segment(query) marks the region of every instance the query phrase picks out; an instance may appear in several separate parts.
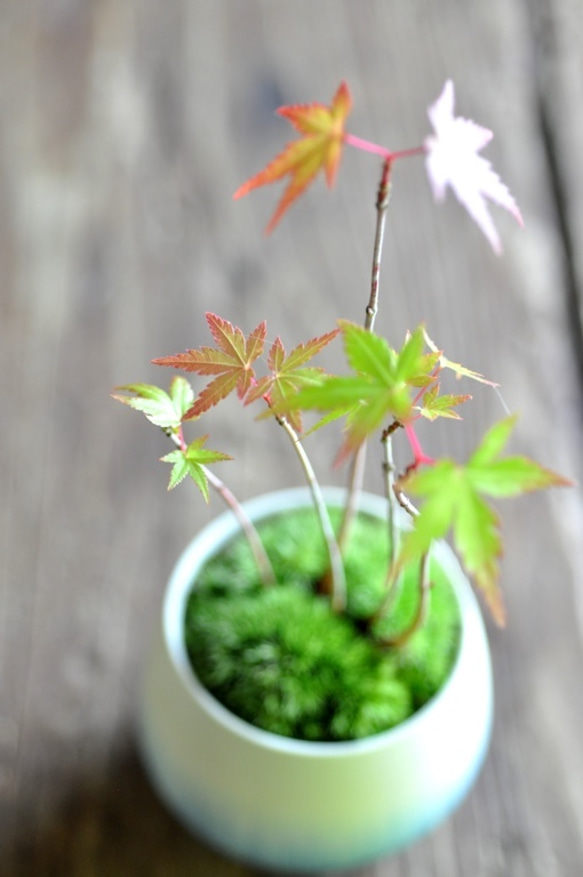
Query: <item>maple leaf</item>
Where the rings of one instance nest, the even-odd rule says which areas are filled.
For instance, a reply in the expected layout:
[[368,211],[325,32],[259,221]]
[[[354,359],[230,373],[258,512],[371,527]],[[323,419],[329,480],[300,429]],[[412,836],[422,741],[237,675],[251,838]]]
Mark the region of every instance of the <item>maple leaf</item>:
[[329,188],[333,185],[341,157],[345,121],[351,109],[351,97],[346,83],[342,82],[336,92],[329,107],[320,103],[280,107],[277,112],[289,121],[303,137],[288,144],[266,167],[241,186],[233,195],[236,200],[256,188],[276,181],[288,175],[291,179],[265,231],[270,233],[288,208],[304,191],[322,168]]
[[427,345],[433,353],[438,355],[437,360],[439,367],[451,370],[455,373],[457,379],[461,379],[462,377],[466,377],[494,388],[500,386],[496,383],[487,379],[481,374],[471,370],[458,363],[452,361],[448,359],[427,334],[426,330],[424,330],[424,338]]
[[301,389],[288,403],[288,408],[305,410],[318,409],[323,411],[348,413],[346,423],[346,440],[339,454],[338,461],[354,450],[372,433],[379,429],[388,417],[404,422],[410,418],[413,410],[410,388],[431,383],[434,379],[426,370],[432,369],[435,358],[423,353],[424,340],[422,326],[409,335],[401,351],[394,350],[385,339],[355,324],[341,320],[340,324],[348,363],[355,373],[345,377],[322,375],[318,384]]
[[[294,397],[302,387],[318,384],[322,369],[313,367],[305,368],[305,364],[337,336],[339,329],[300,344],[287,356],[282,342],[278,335],[268,354],[268,364],[271,374],[258,380],[246,396],[245,405],[250,403],[261,397],[268,397],[270,405],[276,407],[279,413],[284,413],[288,401]],[[301,411],[292,409],[286,412],[287,419],[293,428],[300,434],[303,430]]]
[[182,422],[194,399],[194,393],[190,384],[185,378],[177,376],[171,380],[169,393],[154,385],[142,384],[131,384],[117,387],[116,390],[123,393],[128,393],[133,395],[123,395],[113,394],[113,398],[143,413],[152,423],[165,429],[176,431]]
[[232,459],[229,455],[203,447],[209,436],[202,436],[195,440],[184,449],[176,449],[160,459],[164,462],[173,463],[168,490],[174,489],[187,475],[191,478],[199,489],[208,504],[209,498],[208,481],[205,471],[205,466],[213,462],[228,460]]
[[236,389],[239,398],[243,399],[255,380],[252,364],[263,352],[266,330],[266,322],[261,322],[246,339],[243,332],[229,322],[211,313],[207,313],[206,317],[211,333],[217,344],[217,348],[205,347],[153,360],[155,364],[177,368],[203,375],[217,375],[200,394],[184,416],[183,420],[193,419],[218,403]]
[[520,211],[513,197],[492,168],[490,162],[477,154],[493,138],[491,131],[463,117],[454,117],[454,87],[452,81],[448,79],[437,101],[427,111],[435,133],[425,139],[426,167],[435,200],[443,200],[448,184],[488,239],[495,252],[500,254],[502,249],[500,238],[487,208],[486,197],[510,212],[522,227],[523,222]]
[[432,421],[439,417],[461,420],[460,415],[452,409],[458,405],[464,403],[472,398],[469,394],[459,395],[446,394],[442,395],[439,394],[439,384],[435,384],[424,394],[421,406],[415,406],[419,412],[423,417]]
[[465,465],[459,465],[448,459],[441,460],[425,469],[413,471],[400,480],[399,487],[409,493],[423,497],[425,501],[411,531],[405,535],[398,561],[399,568],[409,562],[419,560],[429,549],[433,541],[444,537],[452,529],[455,546],[466,569],[484,595],[493,616],[499,625],[505,621],[504,605],[498,583],[499,575],[498,561],[502,553],[502,543],[498,515],[482,497],[509,497],[552,486],[565,486],[570,483],[561,476],[525,457],[519,456],[499,458],[517,418],[511,417],[498,422],[487,432],[481,443]]

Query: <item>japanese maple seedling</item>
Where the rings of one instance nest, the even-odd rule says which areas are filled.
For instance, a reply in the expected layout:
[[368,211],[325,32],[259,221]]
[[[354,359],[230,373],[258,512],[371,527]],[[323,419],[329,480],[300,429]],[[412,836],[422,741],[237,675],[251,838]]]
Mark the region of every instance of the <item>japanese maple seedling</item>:
[[[336,179],[343,148],[349,145],[383,160],[376,201],[377,217],[370,284],[363,327],[339,318],[338,326],[295,346],[288,355],[279,335],[264,356],[267,323],[261,322],[249,335],[216,314],[205,315],[215,344],[153,360],[158,364],[194,373],[207,381],[196,394],[184,377],[174,377],[168,393],[152,385],[132,384],[119,388],[116,398],[138,410],[167,433],[176,447],[162,459],[172,464],[169,489],[189,475],[208,501],[209,483],[233,509],[247,535],[266,584],[272,581],[270,565],[258,536],[237,500],[209,465],[231,459],[227,454],[206,448],[206,434],[187,444],[183,432],[185,422],[196,421],[233,392],[246,405],[262,405],[259,418],[272,417],[286,431],[308,482],[328,552],[330,574],[320,585],[330,590],[333,608],[341,612],[346,604],[343,551],[354,516],[362,480],[366,443],[375,435],[382,441],[384,452],[383,477],[389,524],[389,561],[386,580],[387,595],[379,612],[390,611],[392,592],[405,568],[413,563],[419,571],[419,592],[423,610],[429,590],[431,572],[428,560],[433,542],[450,534],[462,563],[482,593],[496,621],[503,624],[505,615],[499,584],[499,560],[502,548],[499,518],[490,501],[569,482],[559,475],[523,456],[502,456],[516,419],[507,417],[491,427],[465,464],[449,458],[435,459],[422,448],[416,432],[417,420],[460,419],[459,408],[471,399],[470,394],[441,392],[442,371],[450,370],[458,377],[495,385],[490,380],[445,356],[422,325],[409,332],[399,348],[373,332],[378,307],[381,259],[391,171],[395,161],[423,157],[434,199],[442,200],[449,186],[498,254],[503,250],[486,199],[507,210],[521,226],[522,220],[516,201],[481,153],[493,134],[473,121],[454,115],[454,86],[449,80],[428,112],[433,130],[418,147],[394,151],[345,130],[352,103],[348,85],[341,83],[329,106],[320,103],[283,107],[278,111],[300,135],[235,192],[238,199],[256,188],[288,178],[286,188],[266,229],[270,233],[322,170],[330,188]],[[344,418],[344,436],[336,462],[350,461],[349,490],[340,529],[333,527],[316,475],[304,446],[304,414],[317,409],[322,417],[310,431]],[[348,374],[332,375],[310,362],[339,334],[342,338]],[[393,436],[402,429],[411,453],[399,467],[394,461]],[[426,612],[418,611],[410,629],[401,632],[391,645],[402,645],[422,622]],[[412,517],[412,529],[401,535],[395,514],[399,505]],[[410,497],[422,501],[418,509]],[[373,618],[368,632],[374,637]]]

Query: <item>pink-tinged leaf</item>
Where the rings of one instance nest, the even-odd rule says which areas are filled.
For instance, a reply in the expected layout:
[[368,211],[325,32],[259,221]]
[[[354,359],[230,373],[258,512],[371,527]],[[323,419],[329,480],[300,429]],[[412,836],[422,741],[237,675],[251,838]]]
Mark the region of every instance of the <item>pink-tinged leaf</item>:
[[292,142],[261,171],[240,187],[234,195],[235,199],[242,197],[257,187],[274,182],[288,175],[291,179],[267,228],[267,233],[271,232],[284,213],[312,182],[319,172],[323,169],[329,188],[333,185],[340,161],[344,135],[344,125],[351,108],[351,98],[347,85],[343,82],[339,87],[329,107],[320,103],[281,107],[277,112],[289,121],[302,136],[299,140]]
[[[408,336],[400,352],[393,349],[384,338],[343,319],[340,323],[348,363],[356,374],[345,377],[326,375],[310,386],[303,387],[286,401],[285,415],[290,411],[318,409],[323,412],[347,414],[345,440],[336,462],[341,462],[354,451],[372,434],[394,419],[404,423],[414,414],[411,388],[425,378],[434,379],[423,373],[425,369],[433,367],[433,358],[423,353],[423,334],[420,326]],[[281,413],[277,405],[274,413]]]
[[523,224],[521,213],[513,197],[492,168],[490,162],[477,153],[493,138],[492,132],[467,119],[454,116],[454,87],[452,81],[448,79],[440,96],[429,109],[428,114],[435,133],[425,140],[427,174],[436,200],[442,200],[449,185],[458,199],[466,209],[485,235],[496,253],[502,253],[501,241],[488,210],[486,197],[512,214],[519,224]]
[[459,420],[461,417],[453,408],[471,399],[471,395],[451,395],[449,394],[439,395],[439,384],[435,384],[423,396],[422,404],[417,407],[420,413],[423,417],[432,421],[439,417]]
[[277,373],[282,367],[286,357],[285,349],[281,338],[277,336],[269,351],[267,362],[270,372]]
[[316,355],[333,340],[339,333],[340,329],[335,329],[321,336],[310,339],[308,342],[298,344],[291,352],[286,360],[286,366],[288,370],[293,370],[306,363]]
[[274,341],[268,355],[268,365],[272,374],[258,380],[246,396],[245,404],[249,404],[259,398],[266,397],[271,407],[280,415],[285,415],[293,428],[300,434],[304,429],[300,410],[288,406],[288,402],[294,399],[299,391],[304,387],[321,384],[322,369],[313,367],[305,368],[305,364],[336,337],[339,330],[333,331],[300,344],[287,355],[279,335]]
[[[391,419],[395,419],[406,425],[409,420],[419,412],[431,419],[440,416],[456,418],[457,414],[452,409],[468,399],[468,395],[440,395],[436,386],[424,394],[424,405],[414,405],[411,396],[411,388],[422,388],[435,383],[441,355],[430,341],[431,353],[422,352],[426,336],[422,325],[407,336],[401,352],[396,351],[382,338],[348,321],[340,321],[347,360],[355,374],[345,377],[311,374],[305,385],[286,393],[286,398],[274,400],[273,413],[289,416],[295,412],[317,409],[328,413],[324,422],[346,416],[345,440],[337,459],[339,463],[357,449],[359,445]],[[281,368],[283,362],[287,363],[296,355],[304,361],[305,353],[300,346],[287,358],[278,338],[270,350],[269,359],[273,367]],[[246,397],[249,401],[269,393],[274,378],[262,378]]]
[[194,403],[187,413],[185,419],[194,419],[210,409],[226,398],[237,388],[240,397],[245,396],[246,388],[251,384],[242,383],[239,375],[233,371],[229,371],[220,375],[208,384],[199,394]]
[[427,387],[435,381],[440,369],[439,360],[439,354],[433,352],[424,354],[419,361],[419,373],[411,378],[409,382],[411,386],[421,389]]
[[427,345],[433,353],[437,355],[437,362],[440,368],[452,370],[458,379],[465,377],[492,387],[498,387],[498,384],[485,378],[482,374],[471,370],[463,366],[459,363],[454,362],[448,359],[432,340],[424,329],[424,337]]
[[243,332],[229,322],[211,313],[207,313],[206,317],[211,333],[217,344],[216,348],[204,347],[153,360],[155,364],[177,368],[202,375],[216,375],[215,379],[202,391],[184,416],[185,420],[195,418],[228,396],[235,389],[240,399],[244,398],[253,384],[255,376],[252,364],[262,354],[266,332],[266,322],[260,323],[246,338]]
[[235,327],[228,321],[223,319],[212,313],[207,313],[206,318],[211,332],[219,348],[223,350],[230,360],[238,361],[244,366],[252,362],[262,354],[266,332],[266,325],[265,320],[257,326],[246,339],[244,334],[239,328]]

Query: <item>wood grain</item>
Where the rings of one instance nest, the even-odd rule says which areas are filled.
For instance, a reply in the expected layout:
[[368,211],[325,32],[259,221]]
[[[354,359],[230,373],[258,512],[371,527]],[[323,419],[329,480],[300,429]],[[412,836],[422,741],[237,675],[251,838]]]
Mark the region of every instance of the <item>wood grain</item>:
[[[136,759],[133,726],[141,667],[169,567],[192,533],[220,507],[203,508],[188,488],[166,495],[163,439],[108,397],[114,384],[159,379],[149,359],[206,342],[202,312],[210,308],[249,329],[267,315],[270,335],[282,334],[288,346],[331,327],[338,315],[361,321],[368,290],[377,168],[367,157],[347,152],[335,192],[311,191],[267,241],[262,234],[277,197],[272,190],[232,204],[231,193],[278,149],[289,132],[272,114],[279,104],[329,98],[343,77],[356,98],[351,129],[396,148],[414,145],[428,132],[425,110],[449,75],[457,85],[458,110],[496,131],[489,155],[521,204],[527,225],[522,233],[498,210],[506,254],[499,261],[453,199],[435,207],[422,171],[412,163],[395,174],[378,328],[396,341],[422,318],[450,355],[501,382],[508,407],[522,412],[516,446],[575,479],[581,479],[581,203],[581,15],[568,0],[493,0],[489,3],[297,0],[293,3],[129,0],[40,0],[0,5],[0,268],[0,396],[4,418],[0,439],[0,869],[2,877],[189,875],[236,877],[253,873],[208,850],[179,827],[152,795]],[[477,786],[453,820],[408,852],[358,872],[359,877],[579,877],[583,863],[583,756],[581,494],[578,487],[504,508],[507,545],[503,579],[510,616],[507,631],[491,630],[497,685],[497,717],[491,754]],[[213,415],[213,433],[242,463],[229,471],[232,487],[241,496],[300,482],[282,437],[265,423],[251,433],[229,406]],[[496,394],[477,389],[472,422],[436,431],[462,457],[479,431],[504,413]],[[314,449],[315,464],[325,472],[338,444],[333,436]],[[372,453],[367,484],[375,490],[377,461]],[[341,483],[344,474],[333,470],[324,480]]]

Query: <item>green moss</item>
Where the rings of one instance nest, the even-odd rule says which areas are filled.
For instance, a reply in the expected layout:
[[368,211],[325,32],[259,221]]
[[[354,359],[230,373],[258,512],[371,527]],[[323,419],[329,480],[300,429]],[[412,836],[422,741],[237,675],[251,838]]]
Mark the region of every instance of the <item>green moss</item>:
[[[385,523],[362,515],[355,524],[346,558],[348,606],[346,615],[334,615],[326,598],[314,596],[313,588],[326,569],[326,552],[313,512],[304,510],[272,518],[258,527],[280,584],[265,589],[258,580],[256,568],[244,538],[237,538],[203,568],[188,601],[185,624],[186,643],[190,659],[199,679],[219,701],[244,720],[280,735],[310,740],[347,740],[370,736],[402,722],[431,698],[446,680],[456,656],[459,637],[458,606],[445,576],[435,563],[432,567],[431,611],[424,627],[400,650],[383,649],[363,633],[363,620],[372,615],[382,599],[388,552]],[[417,578],[414,571],[406,575],[391,615],[374,633],[386,635],[404,629],[414,616],[418,598]]]

